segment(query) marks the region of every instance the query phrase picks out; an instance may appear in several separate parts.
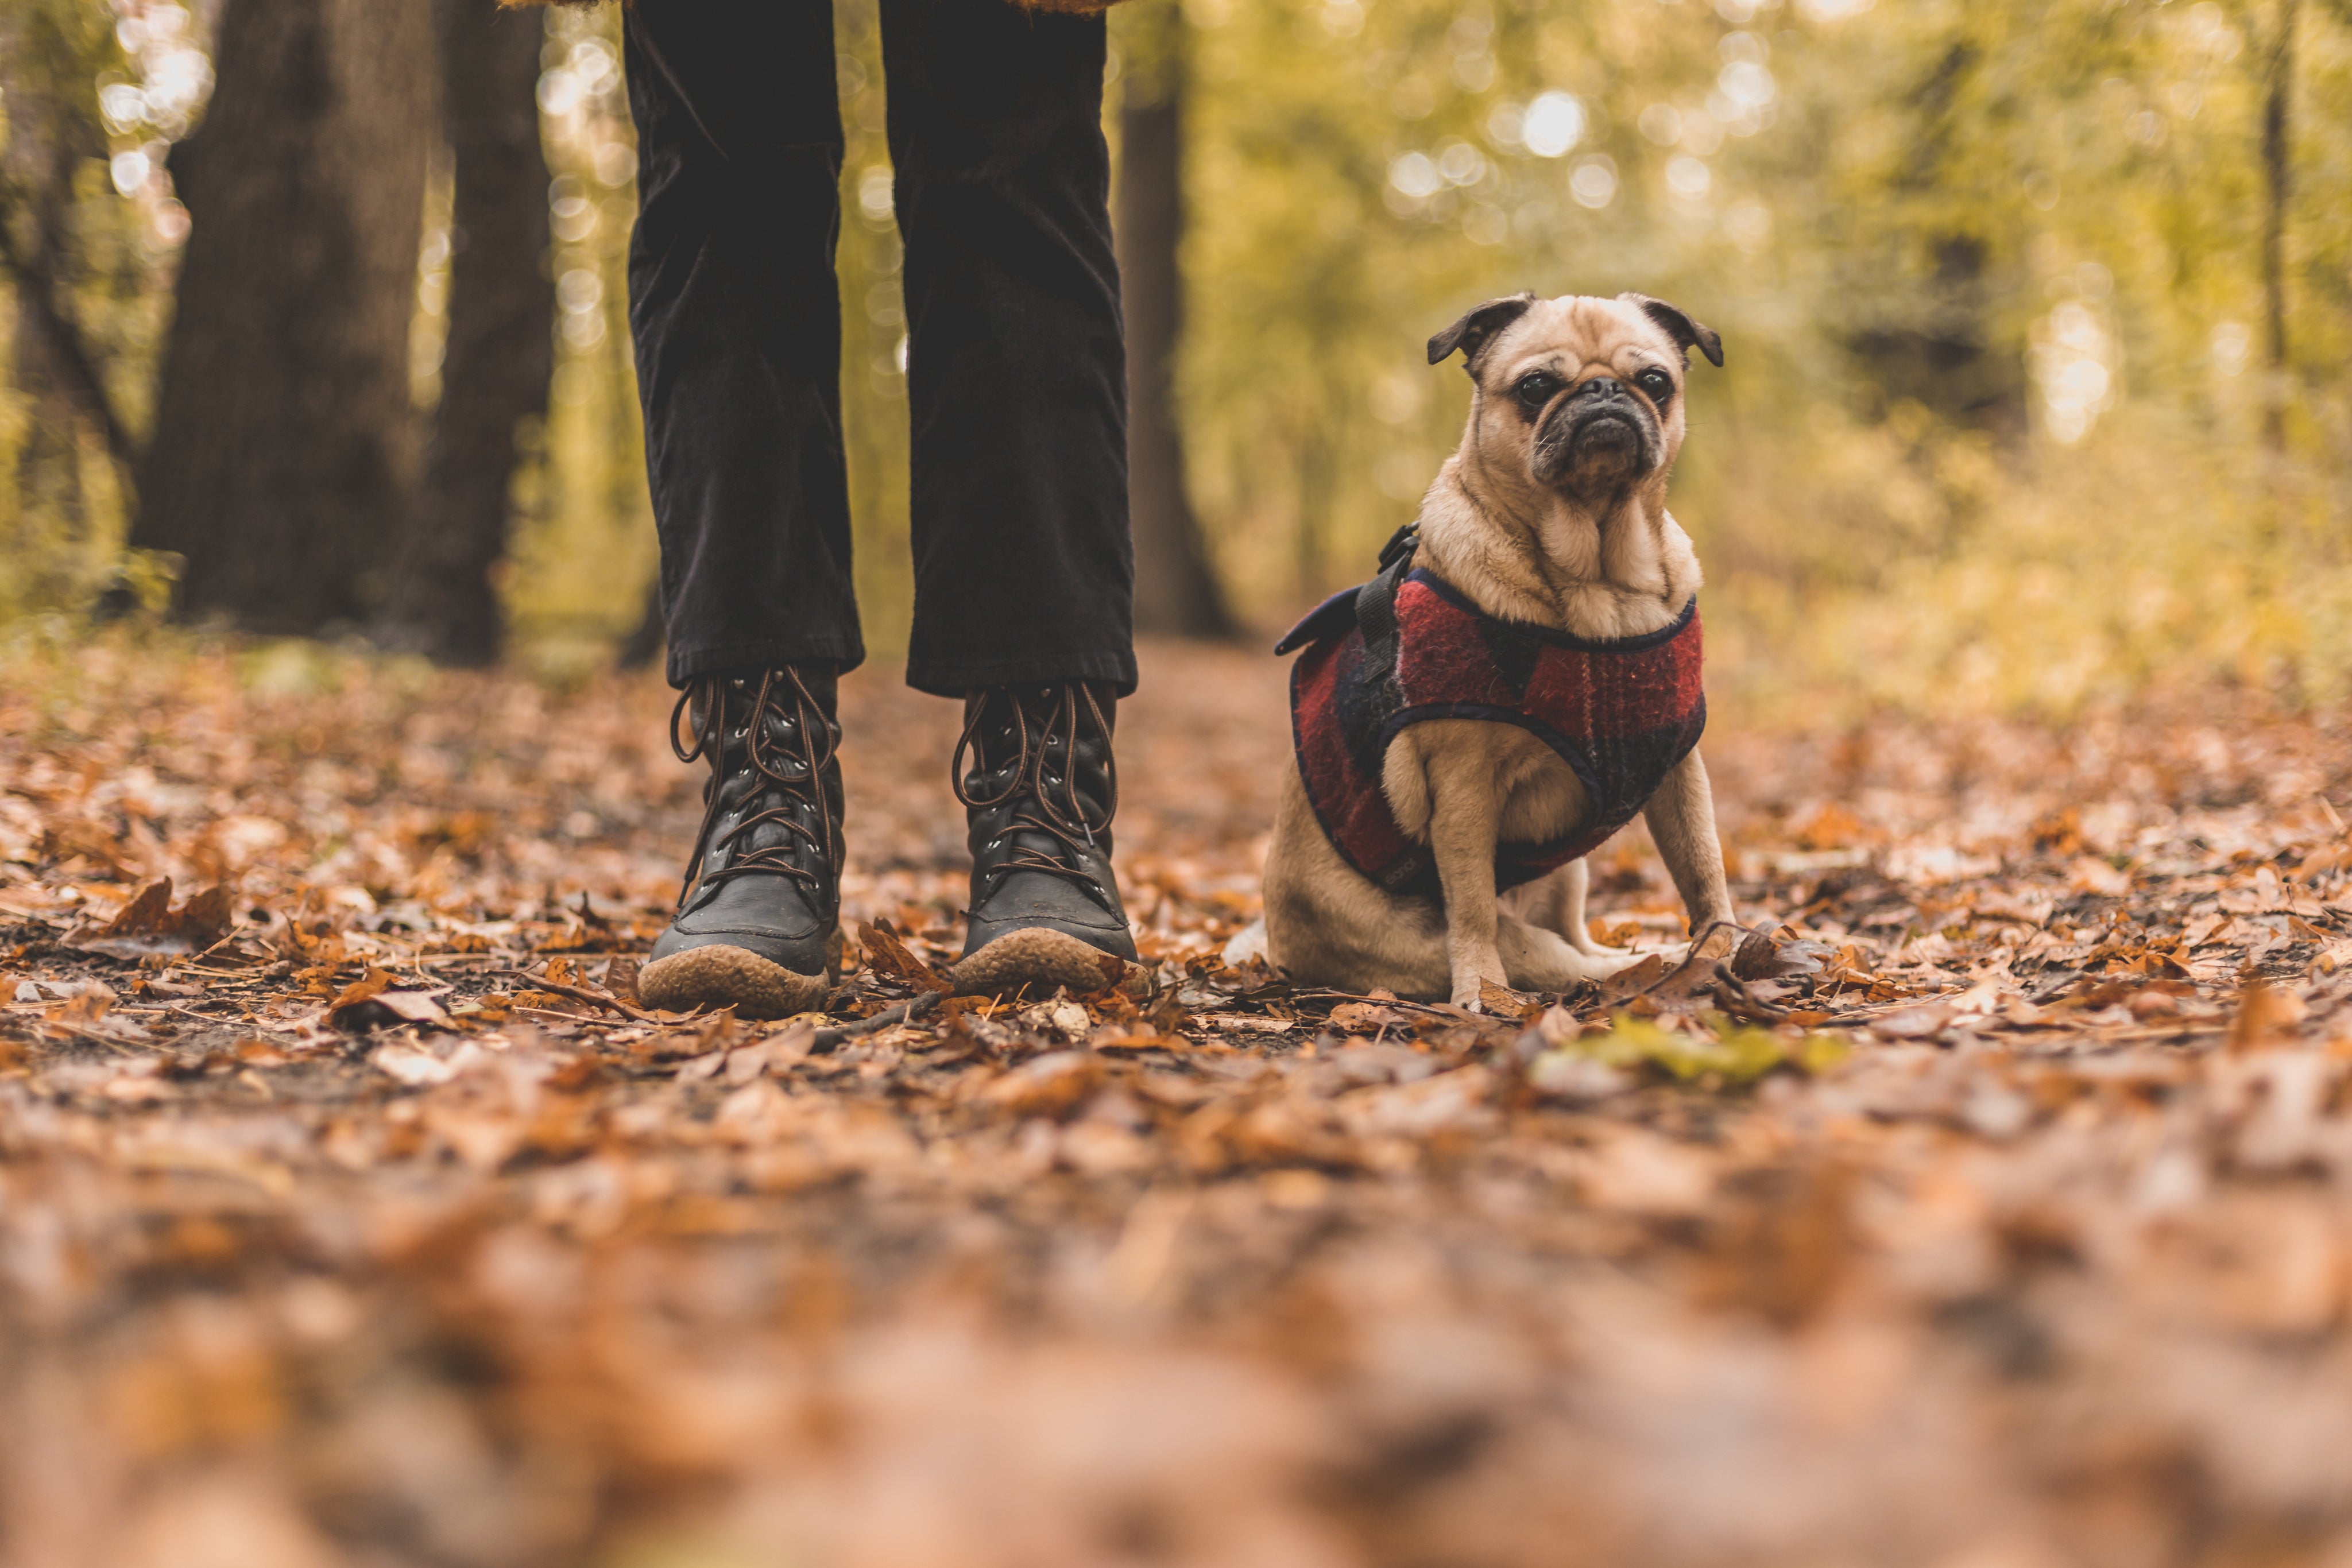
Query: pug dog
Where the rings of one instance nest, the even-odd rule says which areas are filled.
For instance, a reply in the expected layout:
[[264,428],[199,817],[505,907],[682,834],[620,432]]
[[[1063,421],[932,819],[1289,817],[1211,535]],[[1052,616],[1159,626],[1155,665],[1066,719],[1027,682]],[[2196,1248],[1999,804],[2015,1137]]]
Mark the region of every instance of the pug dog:
[[[1479,1006],[1486,987],[1557,993],[1635,961],[1589,936],[1585,854],[1637,813],[1644,818],[1697,933],[1733,919],[1707,776],[1696,742],[1705,719],[1696,598],[1703,579],[1691,542],[1666,507],[1667,481],[1688,430],[1683,392],[1690,349],[1722,365],[1718,335],[1665,301],[1630,292],[1614,298],[1518,296],[1483,302],[1428,341],[1432,365],[1461,352],[1475,390],[1465,434],[1370,584],[1327,601],[1276,651],[1307,646],[1292,678],[1296,756],[1281,797],[1265,875],[1262,952],[1298,982]],[[1235,941],[1235,956],[1257,946],[1254,931]]]

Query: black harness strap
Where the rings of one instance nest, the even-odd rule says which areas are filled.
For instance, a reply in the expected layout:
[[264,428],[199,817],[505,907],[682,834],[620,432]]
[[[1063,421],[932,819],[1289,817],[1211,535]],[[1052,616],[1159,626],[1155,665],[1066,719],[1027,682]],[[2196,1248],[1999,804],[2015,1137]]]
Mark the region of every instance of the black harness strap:
[[[1403,704],[1397,676],[1400,632],[1395,602],[1403,581],[1412,569],[1418,545],[1417,521],[1400,528],[1381,549],[1377,573],[1358,590],[1354,609],[1364,648],[1364,666],[1381,711],[1381,727]],[[1426,849],[1416,847],[1386,869],[1379,878],[1379,883],[1391,893],[1437,894],[1434,862]]]
[[1393,691],[1399,637],[1395,603],[1401,585],[1412,568],[1418,544],[1417,521],[1400,528],[1381,549],[1377,574],[1359,589],[1355,602],[1356,622],[1363,638],[1367,665],[1376,673],[1382,686]]

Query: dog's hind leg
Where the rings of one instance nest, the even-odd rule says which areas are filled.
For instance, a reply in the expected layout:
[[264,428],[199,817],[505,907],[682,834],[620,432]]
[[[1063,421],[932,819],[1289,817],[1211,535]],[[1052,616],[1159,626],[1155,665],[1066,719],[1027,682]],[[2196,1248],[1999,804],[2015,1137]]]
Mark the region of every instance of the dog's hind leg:
[[1554,928],[1579,952],[1592,956],[1621,956],[1622,950],[1602,945],[1593,938],[1588,923],[1587,909],[1590,875],[1588,862],[1580,857],[1556,872],[1554,879],[1559,891],[1557,906],[1560,919]]
[[1449,995],[1450,967],[1443,914],[1432,903],[1390,894],[1345,864],[1317,821],[1295,768],[1286,776],[1277,808],[1275,843],[1265,870],[1265,920],[1236,937],[1228,963],[1248,956],[1253,935],[1263,936],[1263,956],[1299,983],[1360,991],[1381,988],[1411,998],[1442,998]]
[[1525,991],[1556,992],[1569,990],[1583,980],[1602,978],[1637,961],[1635,955],[1605,947],[1591,953],[1573,946],[1561,934],[1507,913],[1501,915],[1497,930],[1497,946],[1511,988]]
[[1587,862],[1580,857],[1541,878],[1502,896],[1505,913],[1515,914],[1535,925],[1556,933],[1579,953],[1596,957],[1623,957],[1624,950],[1601,944],[1591,936],[1586,915],[1590,875]]

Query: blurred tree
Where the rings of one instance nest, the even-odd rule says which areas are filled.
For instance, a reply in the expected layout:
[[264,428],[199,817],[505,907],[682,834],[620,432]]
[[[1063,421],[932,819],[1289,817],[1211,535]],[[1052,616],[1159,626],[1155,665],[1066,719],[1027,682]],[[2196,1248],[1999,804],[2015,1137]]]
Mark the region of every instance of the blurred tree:
[[409,528],[385,594],[384,639],[452,664],[484,664],[499,656],[505,614],[492,572],[507,554],[519,434],[545,417],[553,355],[555,288],[548,269],[549,173],[542,152],[536,96],[544,27],[539,12],[501,10],[494,0],[438,0],[438,40],[444,124],[453,163],[446,341],[441,383]]
[[2025,435],[2028,384],[2022,358],[1993,318],[1993,300],[2000,293],[1989,227],[1999,214],[1976,204],[1957,206],[1939,200],[1956,185],[1957,166],[1978,153],[1976,120],[1990,63],[1971,28],[1981,24],[1963,13],[1943,38],[1933,40],[1921,78],[1896,100],[1907,119],[1901,159],[1890,171],[1888,196],[1909,211],[1895,246],[1860,252],[1853,259],[1885,276],[1890,270],[1916,280],[1909,288],[1875,288],[1876,305],[1846,330],[1848,349],[1883,406],[1910,401],[1949,419],[2014,438]]
[[1226,637],[1235,631],[1192,503],[1174,392],[1175,361],[1183,333],[1183,285],[1181,268],[1185,203],[1182,160],[1188,33],[1181,5],[1164,1],[1128,10],[1119,37],[1121,68],[1120,153],[1116,216],[1129,364],[1129,491],[1136,572],[1134,610],[1137,630],[1167,634]]
[[416,444],[407,364],[433,105],[432,11],[417,5],[339,5],[321,0],[228,0],[215,50],[215,89],[202,128],[173,150],[170,167],[194,223],[181,270],[132,543],[182,555],[181,607],[188,614],[224,613],[253,630],[301,633],[366,619],[373,583],[403,525]]
[[547,266],[556,291],[555,364],[545,425],[524,423],[522,462],[514,474],[514,517],[507,566],[498,573],[513,640],[540,669],[580,671],[607,663],[635,622],[655,568],[656,540],[646,484],[625,284],[626,250],[635,207],[635,151],[621,57],[621,6],[550,7],[538,90],[544,156],[552,176],[547,193],[552,242]]
[[617,666],[626,670],[651,668],[662,660],[666,648],[667,630],[657,578],[647,586],[635,623],[624,638],[614,656]]
[[14,476],[18,507],[51,515],[74,535],[87,531],[92,521],[81,474],[81,432],[94,428],[126,475],[135,463],[135,445],[101,377],[100,354],[75,314],[71,286],[78,257],[74,224],[80,176],[100,165],[109,150],[91,95],[80,89],[111,51],[112,39],[103,16],[80,5],[37,4],[0,9],[0,92],[5,92],[9,134],[0,156],[0,266],[13,285],[16,308],[14,387],[28,406],[27,434],[16,451]]
[[2274,455],[2285,449],[2285,412],[2289,393],[2290,362],[2286,291],[2287,236],[2294,178],[2293,117],[2298,0],[2276,0],[2264,72],[2262,155],[2265,190],[2261,256],[2264,314],[2265,374],[2263,427],[2265,444]]
[[[1149,33],[1181,3],[1181,188],[1182,297],[1172,412],[1192,503],[1236,613],[1269,622],[1363,567],[1459,438],[1466,383],[1422,361],[1424,337],[1477,298],[1511,290],[1648,291],[1676,299],[1725,333],[1732,369],[1697,376],[1675,506],[1706,558],[1725,681],[1790,662],[1853,660],[1841,678],[1876,691],[1926,670],[1982,691],[1997,668],[2031,668],[2036,697],[2196,644],[2260,680],[2254,648],[2336,648],[2352,670],[2352,0],[1638,0],[1550,6],[1535,0],[1163,0],[1113,14],[1133,113],[1156,101]],[[540,94],[558,308],[550,413],[513,475],[512,570],[499,573],[517,641],[546,670],[599,665],[641,616],[651,560],[622,283],[635,167],[617,45],[621,5],[551,11]],[[148,365],[185,218],[153,164],[202,110],[213,0],[0,0],[11,243],[52,236],[53,289],[0,286],[0,332],[44,306],[72,328],[132,439],[147,426]],[[847,134],[841,246],[845,418],[869,642],[886,650],[906,623],[904,330],[874,0],[835,0],[837,66]],[[106,444],[26,319],[8,351],[23,366],[0,401],[0,606],[80,606],[121,562]],[[429,245],[415,300],[416,404],[463,380],[446,250]],[[33,225],[28,204],[51,108],[84,123],[63,225]],[[316,425],[240,414],[251,473],[331,466],[296,449]],[[231,345],[196,392],[235,405],[238,357],[285,357],[270,314],[215,332]],[[288,227],[251,250],[289,322],[332,317],[284,287]],[[9,478],[63,473],[70,446],[84,489],[70,508]],[[2009,667],[1986,650],[2028,625],[2057,653]],[[396,389],[405,277],[386,287],[385,378]],[[395,271],[407,271],[418,203],[401,172]],[[1124,130],[1139,198],[1153,144],[1150,116]],[[1139,332],[1151,287],[1132,233],[1123,235]],[[221,297],[220,262],[195,258],[187,298]],[[1138,543],[1148,551],[1150,460],[1138,446]],[[2254,593],[2233,589],[2254,550],[2275,553]],[[329,110],[288,98],[270,112],[323,125]],[[299,528],[247,553],[291,558]],[[2093,578],[2117,591],[2068,596],[2053,587]],[[30,47],[36,18],[71,48]]]

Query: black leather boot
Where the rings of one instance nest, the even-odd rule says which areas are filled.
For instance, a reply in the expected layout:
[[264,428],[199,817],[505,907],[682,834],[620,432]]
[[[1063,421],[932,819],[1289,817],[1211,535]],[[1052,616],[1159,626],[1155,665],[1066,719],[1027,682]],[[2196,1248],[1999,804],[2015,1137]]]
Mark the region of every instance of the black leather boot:
[[[706,810],[673,922],[657,940],[638,980],[639,996],[647,1005],[670,1009],[733,1006],[745,1017],[781,1017],[819,1007],[838,973],[842,944],[838,924],[844,801],[836,753],[835,673],[805,665],[749,675],[701,677],[686,688],[672,714],[672,745],[681,760],[707,759],[712,771],[704,791]],[[677,739],[678,718],[687,716],[694,740],[688,747]]]
[[1118,987],[1138,995],[1149,988],[1150,974],[1139,963],[1112,872],[1110,823],[1118,803],[1112,735],[1116,698],[1099,686],[1076,681],[990,687],[967,696],[965,727],[951,766],[956,794],[967,811],[972,869],[969,931],[963,956],[950,972],[960,992],[1048,995],[1058,986],[1084,994]]

